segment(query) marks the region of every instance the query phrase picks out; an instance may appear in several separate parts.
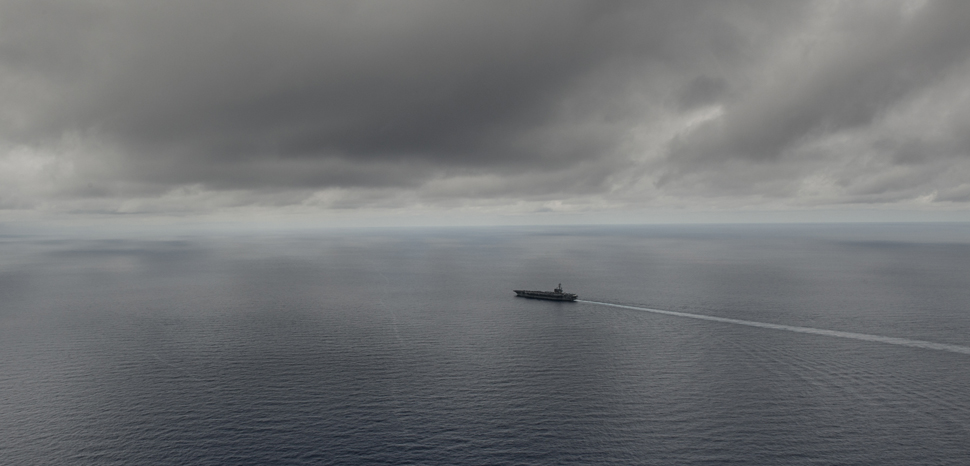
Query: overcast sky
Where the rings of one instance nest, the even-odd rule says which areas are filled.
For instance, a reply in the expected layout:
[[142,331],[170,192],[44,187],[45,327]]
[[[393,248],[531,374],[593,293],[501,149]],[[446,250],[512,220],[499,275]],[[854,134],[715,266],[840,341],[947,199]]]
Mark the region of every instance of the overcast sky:
[[953,220],[970,220],[970,17],[969,1],[746,1],[592,2],[546,1],[466,2],[110,1],[0,1],[0,221],[28,213],[67,218],[115,215],[169,217],[258,218],[275,212],[295,216],[346,218],[348,213],[535,218],[557,213],[619,218],[633,211],[648,221],[651,211],[865,211],[948,212]]

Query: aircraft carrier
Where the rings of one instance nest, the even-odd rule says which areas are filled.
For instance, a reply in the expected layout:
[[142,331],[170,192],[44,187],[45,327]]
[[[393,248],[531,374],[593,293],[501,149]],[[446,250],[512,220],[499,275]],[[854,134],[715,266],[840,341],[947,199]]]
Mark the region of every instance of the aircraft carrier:
[[535,299],[539,299],[561,301],[575,301],[579,295],[576,294],[564,292],[560,283],[558,287],[553,292],[547,291],[517,290],[512,290],[516,293],[517,297],[522,297]]

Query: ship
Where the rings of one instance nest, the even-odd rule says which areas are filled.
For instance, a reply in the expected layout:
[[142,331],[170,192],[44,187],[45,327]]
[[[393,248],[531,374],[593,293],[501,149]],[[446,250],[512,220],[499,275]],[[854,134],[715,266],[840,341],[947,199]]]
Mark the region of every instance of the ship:
[[561,282],[558,287],[553,291],[512,290],[516,293],[517,297],[522,297],[536,299],[541,299],[559,301],[575,301],[579,295],[576,294],[563,292]]

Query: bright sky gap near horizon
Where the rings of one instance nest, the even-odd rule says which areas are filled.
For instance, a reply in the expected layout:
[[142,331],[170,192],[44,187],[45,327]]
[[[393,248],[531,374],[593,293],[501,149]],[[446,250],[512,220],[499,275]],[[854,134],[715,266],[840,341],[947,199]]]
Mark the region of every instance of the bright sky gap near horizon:
[[970,3],[958,1],[656,2],[407,2],[34,1],[0,0],[0,225],[5,231],[19,225],[167,225],[222,222],[228,225],[408,225],[570,223],[865,221],[967,221],[970,195]]

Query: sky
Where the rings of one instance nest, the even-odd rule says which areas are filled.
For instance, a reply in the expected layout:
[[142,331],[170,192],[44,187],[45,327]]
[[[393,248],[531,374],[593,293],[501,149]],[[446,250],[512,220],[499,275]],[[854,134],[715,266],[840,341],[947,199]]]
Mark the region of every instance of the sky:
[[24,222],[168,224],[194,222],[349,225],[711,222],[734,221],[970,221],[970,1],[707,1],[628,2],[522,1],[461,2],[445,1],[266,1],[0,0],[0,226]]

